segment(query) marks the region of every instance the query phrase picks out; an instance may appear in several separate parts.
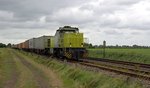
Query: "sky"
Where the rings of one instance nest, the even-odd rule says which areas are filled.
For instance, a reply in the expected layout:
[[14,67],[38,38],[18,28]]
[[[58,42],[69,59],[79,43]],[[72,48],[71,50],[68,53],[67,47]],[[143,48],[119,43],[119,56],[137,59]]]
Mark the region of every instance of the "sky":
[[67,25],[75,27],[78,27],[80,31],[84,33],[84,37],[88,38],[88,42],[93,44],[96,45],[101,45],[105,39],[106,43],[107,41],[107,45],[131,45],[135,44],[139,45],[150,46],[150,0],[0,0],[0,42],[7,44],[8,43],[12,43],[14,44],[19,43],[31,38],[35,37],[39,37],[43,35],[54,35],[57,29],[60,27]]

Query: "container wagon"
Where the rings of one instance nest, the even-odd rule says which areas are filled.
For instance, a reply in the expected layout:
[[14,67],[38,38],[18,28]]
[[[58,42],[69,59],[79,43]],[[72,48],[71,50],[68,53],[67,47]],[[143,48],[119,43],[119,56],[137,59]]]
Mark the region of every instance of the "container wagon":
[[42,37],[34,38],[30,39],[28,45],[29,43],[29,50],[40,54],[49,54],[50,52],[50,38],[53,36],[40,36]]

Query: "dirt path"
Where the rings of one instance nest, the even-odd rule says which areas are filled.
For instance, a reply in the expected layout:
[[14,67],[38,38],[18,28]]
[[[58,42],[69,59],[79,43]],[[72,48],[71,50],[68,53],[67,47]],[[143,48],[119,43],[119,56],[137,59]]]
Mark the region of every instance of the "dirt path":
[[30,63],[23,58],[18,55],[15,54],[16,58],[20,60],[22,64],[26,67],[32,72],[33,76],[33,80],[36,80],[37,84],[39,88],[51,88],[50,85],[49,83],[48,85],[48,80],[46,80],[46,76],[45,75],[42,71],[35,67]]
[[1,68],[0,75],[1,75],[0,79],[1,83],[0,81],[0,87],[3,88],[15,88],[15,85],[18,79],[18,77],[19,71],[18,73],[16,63],[13,58],[11,58],[10,52],[7,50],[1,50],[4,52],[1,52],[1,56],[0,54],[1,57],[0,59],[1,63],[0,61]]
[[[12,69],[14,70],[13,73],[11,75],[10,79],[9,79],[3,84],[5,85],[4,88],[15,88],[15,84],[16,84],[18,78],[18,74],[15,68]],[[15,65],[15,64],[14,63],[14,65]]]
[[4,51],[0,49],[3,53],[0,53],[0,88],[63,88],[63,85],[59,77],[59,76],[56,75],[54,71],[41,64],[39,64],[35,62],[30,58],[29,57],[24,55],[20,53],[15,51],[15,50],[8,49],[4,49]]
[[[12,73],[10,77],[6,82],[5,80],[4,87],[5,88],[15,88],[15,85],[18,79],[18,75],[19,73],[17,71],[16,67],[15,62],[12,62],[12,65],[14,65],[12,69],[13,69]],[[9,64],[9,63],[8,62],[8,64]]]
[[63,88],[62,82],[61,82],[59,77],[51,70],[43,65],[37,63],[33,61],[29,58],[27,56],[21,55],[15,52],[13,52],[13,53],[17,59],[19,59],[23,65],[29,69],[32,73],[33,75],[33,79],[36,80],[36,84],[38,85],[38,88]]

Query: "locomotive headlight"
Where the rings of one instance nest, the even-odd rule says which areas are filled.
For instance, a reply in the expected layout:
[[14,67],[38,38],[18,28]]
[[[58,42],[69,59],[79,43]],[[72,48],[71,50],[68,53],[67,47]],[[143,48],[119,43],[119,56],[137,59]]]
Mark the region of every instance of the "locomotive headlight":
[[81,47],[83,47],[83,43],[81,43]]
[[70,42],[70,47],[72,47],[71,43]]

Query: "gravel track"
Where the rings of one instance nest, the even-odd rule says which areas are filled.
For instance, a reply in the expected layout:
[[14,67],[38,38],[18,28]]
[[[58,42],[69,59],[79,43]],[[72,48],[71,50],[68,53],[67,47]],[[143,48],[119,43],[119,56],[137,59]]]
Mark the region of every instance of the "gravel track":
[[14,50],[10,49],[5,49],[0,55],[0,88],[63,88],[63,82],[60,80],[62,80],[54,71],[47,67],[32,60],[32,58],[18,52]]
[[[16,83],[18,79],[19,71],[18,73],[16,63],[14,59],[9,57],[10,56],[5,56],[7,57],[1,57],[0,61],[1,59],[1,63],[0,63],[2,68],[3,67],[4,67],[2,71],[3,73],[2,78],[1,76],[2,80],[1,78],[0,80],[5,82],[2,83],[4,84],[0,84],[0,87],[5,88],[15,88]],[[9,50],[8,52],[7,50],[7,54],[10,54]]]
[[51,70],[53,69],[48,68],[45,66],[41,64],[39,64],[36,62],[32,60],[32,58],[20,53],[16,52],[13,51],[14,55],[19,59],[24,66],[25,66],[31,71],[34,76],[33,78],[35,79],[37,83],[39,88],[63,88],[63,84],[62,80],[59,76],[59,75],[56,74],[55,71]]

